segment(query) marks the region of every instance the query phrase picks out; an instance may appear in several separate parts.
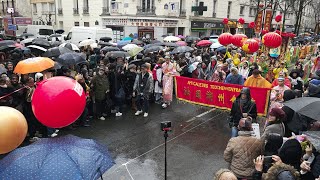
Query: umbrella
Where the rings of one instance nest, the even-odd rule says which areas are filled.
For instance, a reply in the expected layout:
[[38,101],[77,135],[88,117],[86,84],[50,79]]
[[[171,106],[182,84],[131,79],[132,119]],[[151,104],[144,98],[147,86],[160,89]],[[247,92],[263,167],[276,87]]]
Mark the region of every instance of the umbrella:
[[61,43],[60,41],[55,41],[51,43],[51,46],[54,47],[58,47],[62,44]]
[[70,135],[68,135],[63,137],[42,139],[28,146],[17,149],[1,160],[0,167],[0,179],[14,179],[16,180],[33,179],[97,179],[102,176],[105,172],[113,166],[114,162],[106,148],[95,141],[90,139],[85,139]]
[[185,39],[185,36],[181,35],[177,35],[176,37],[179,37],[181,39]]
[[32,41],[36,38],[30,38],[26,39],[20,42],[23,44],[27,44],[32,43]]
[[6,73],[7,71],[8,70],[4,67],[0,66],[0,74]]
[[188,46],[180,46],[176,48],[172,51],[173,54],[177,54],[182,53],[193,51],[194,49]]
[[26,46],[28,47],[26,48],[39,50],[45,52],[48,50],[44,48],[39,46],[34,45],[30,45],[28,46]]
[[227,49],[227,48],[223,46],[218,48],[214,51],[219,52],[225,54]]
[[132,44],[140,45],[144,44],[142,41],[138,40],[134,40],[133,39]]
[[70,43],[64,43],[59,46],[60,47],[65,47],[73,51],[80,51],[80,50],[77,46],[77,45]]
[[98,43],[94,43],[90,45],[90,48],[93,49],[98,48]]
[[27,74],[32,73],[41,72],[50,68],[54,67],[54,61],[49,58],[43,57],[34,57],[36,58],[31,58],[24,60],[20,61],[17,65],[14,70],[14,73],[21,74]]
[[187,46],[187,43],[184,41],[179,41],[175,43],[179,46]]
[[307,136],[307,140],[310,141],[311,144],[315,147],[316,151],[319,151],[320,149],[320,131],[308,131],[301,133]]
[[55,48],[51,48],[46,51],[43,55],[45,57],[57,57],[61,55],[62,54],[68,53],[72,53],[73,51],[65,47],[53,47]]
[[107,42],[111,41],[113,39],[110,37],[102,37],[101,36],[100,41]]
[[117,43],[117,47],[121,48],[126,45],[129,44],[130,44],[131,41],[120,41]]
[[122,49],[126,51],[129,51],[134,48],[139,47],[135,44],[128,44],[122,47]]
[[168,36],[164,38],[164,41],[167,42],[176,42],[182,40],[178,37],[174,36]]
[[74,52],[70,53],[66,53],[59,56],[56,61],[64,65],[76,65],[78,64],[87,63],[86,58],[85,56],[80,53],[77,53]]
[[186,37],[185,40],[186,42],[191,43],[195,41],[199,41],[201,39],[199,37],[195,37],[189,36],[190,37]]
[[55,30],[55,33],[59,34],[63,34],[65,31],[62,29],[57,29],[59,30]]
[[161,43],[161,41],[157,40],[152,40],[150,43],[150,44]]
[[16,46],[10,45],[3,45],[5,46],[0,46],[0,50],[1,52],[4,51],[8,51],[12,50],[16,48]]
[[123,57],[123,58],[130,57],[130,56],[127,52],[121,51],[111,51],[113,52],[108,52],[106,55],[106,57],[114,58]]
[[10,40],[3,40],[5,41],[0,41],[0,46],[6,46],[4,45],[10,46],[8,45],[13,45],[17,42]]
[[131,64],[135,64],[136,66],[140,66],[146,62],[141,59],[137,59],[137,60],[130,61],[129,64],[130,65]]
[[105,47],[100,50],[104,53],[102,54],[105,54],[112,51],[119,51],[121,50],[117,47]]
[[209,40],[202,40],[200,41],[195,45],[202,47],[209,46],[213,43]]
[[34,36],[34,34],[28,33],[24,33],[19,36],[21,37],[27,37]]
[[108,42],[99,42],[98,45],[100,45],[102,47],[108,46],[112,46],[114,45]]
[[79,47],[89,46],[94,43],[97,43],[93,40],[91,39],[87,39],[85,40],[84,40],[79,43]]
[[169,35],[162,35],[161,37],[165,38],[166,37]]
[[134,39],[130,37],[126,37],[121,40],[123,41],[130,41]]
[[151,52],[155,52],[165,49],[161,46],[153,46],[151,47],[150,47],[144,50],[145,55],[146,54]]
[[196,69],[197,69],[197,67],[199,63],[200,62],[195,62],[188,67],[188,72],[191,73]]
[[163,44],[168,47],[175,47],[180,46],[175,43],[171,42],[167,42]]
[[63,65],[61,63],[57,62],[55,62],[54,67],[54,69],[58,70],[56,69],[61,69]]
[[32,44],[35,45],[43,47],[47,48],[45,47],[50,47],[51,46],[50,42],[45,39],[39,38],[35,38],[37,39],[33,39]]
[[316,110],[320,107],[320,98],[310,97],[301,97],[303,98],[298,98],[285,102],[284,105],[288,107],[297,113],[308,117],[315,120],[320,120],[320,111]]
[[214,49],[224,46],[219,43],[213,43],[210,47],[212,49]]
[[144,50],[142,47],[136,47],[132,49],[128,52],[131,57],[133,57],[137,55],[139,53]]

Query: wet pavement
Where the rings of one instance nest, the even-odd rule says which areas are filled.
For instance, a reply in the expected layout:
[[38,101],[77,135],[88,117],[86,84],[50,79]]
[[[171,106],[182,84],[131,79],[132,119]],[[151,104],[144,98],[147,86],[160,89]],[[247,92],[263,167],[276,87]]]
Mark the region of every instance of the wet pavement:
[[188,104],[175,102],[167,109],[163,110],[160,106],[155,104],[151,105],[149,118],[135,117],[133,111],[129,110],[124,112],[122,117],[116,118],[117,117],[107,118],[105,121],[95,120],[90,128],[79,128],[73,131],[63,131],[59,134],[71,134],[86,138],[92,138],[107,146],[112,155],[115,160],[116,164],[103,175],[103,179],[118,180],[156,180],[164,179],[164,138],[160,126],[160,122],[165,121],[171,121],[173,128],[169,135],[167,147],[168,169],[168,180],[211,180],[214,174],[218,169],[228,167],[223,158],[223,153],[229,138],[230,130],[227,126],[226,119],[227,113],[216,110],[213,111],[209,108],[205,108]]

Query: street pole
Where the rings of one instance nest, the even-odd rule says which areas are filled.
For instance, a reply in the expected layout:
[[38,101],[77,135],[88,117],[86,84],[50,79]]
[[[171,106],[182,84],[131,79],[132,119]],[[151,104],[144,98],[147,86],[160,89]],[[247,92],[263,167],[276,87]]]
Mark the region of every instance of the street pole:
[[167,180],[167,142],[168,134],[168,130],[165,130],[164,134],[165,142],[165,180]]

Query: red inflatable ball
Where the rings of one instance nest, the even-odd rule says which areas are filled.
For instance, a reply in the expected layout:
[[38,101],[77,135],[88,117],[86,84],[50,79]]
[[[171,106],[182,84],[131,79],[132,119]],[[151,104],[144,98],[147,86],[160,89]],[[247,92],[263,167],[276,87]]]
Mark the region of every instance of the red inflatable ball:
[[48,127],[55,128],[60,128],[65,127],[71,124],[78,119],[81,115],[85,107],[86,103],[85,93],[81,85],[74,80],[70,78],[66,77],[54,77],[44,81],[38,85],[34,93],[32,100],[32,107],[34,114],[39,121],[44,125]]
[[243,25],[244,23],[245,25],[245,20],[243,18],[239,18],[238,21],[239,23]]
[[218,39],[218,40],[221,45],[226,46],[233,43],[232,42],[233,35],[229,33],[224,33],[220,35]]
[[255,28],[255,22],[250,22],[248,26],[248,27],[252,29]]
[[248,39],[246,35],[242,34],[235,34],[234,36],[233,34],[232,43],[233,45],[238,47],[242,47],[244,41]]
[[228,18],[224,18],[222,22],[223,22],[223,24],[227,25],[229,21],[229,19]]
[[270,32],[266,34],[262,37],[262,43],[267,47],[272,48],[276,48],[280,46],[281,46],[282,42],[282,37],[278,33],[272,32]]
[[268,30],[262,30],[261,34],[263,35],[269,32]]
[[277,15],[275,18],[276,23],[277,22],[280,22],[282,19],[282,15]]
[[259,42],[255,41],[257,40],[251,39],[246,39],[248,40],[244,41],[242,48],[243,51],[249,54],[253,54],[254,52],[258,51],[260,46],[259,47]]

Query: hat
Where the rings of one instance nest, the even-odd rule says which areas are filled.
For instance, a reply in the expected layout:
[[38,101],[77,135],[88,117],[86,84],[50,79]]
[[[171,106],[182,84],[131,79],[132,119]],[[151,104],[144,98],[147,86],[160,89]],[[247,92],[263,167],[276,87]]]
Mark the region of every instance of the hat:
[[290,139],[285,142],[280,150],[279,155],[283,163],[293,166],[297,169],[300,165],[300,161],[302,156],[302,148],[298,140],[294,139]]
[[272,108],[269,114],[271,116],[273,116],[277,118],[281,119],[285,118],[286,115],[284,111],[280,108]]
[[278,79],[276,80],[280,81],[284,81],[286,79],[283,77],[278,77]]
[[35,76],[35,81],[39,80],[42,76],[43,78],[43,74],[41,73],[36,73]]

